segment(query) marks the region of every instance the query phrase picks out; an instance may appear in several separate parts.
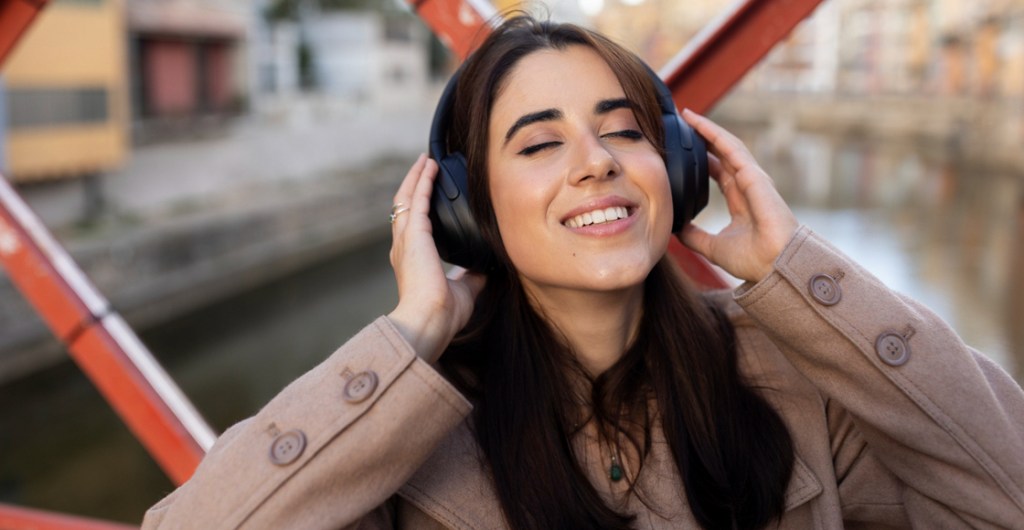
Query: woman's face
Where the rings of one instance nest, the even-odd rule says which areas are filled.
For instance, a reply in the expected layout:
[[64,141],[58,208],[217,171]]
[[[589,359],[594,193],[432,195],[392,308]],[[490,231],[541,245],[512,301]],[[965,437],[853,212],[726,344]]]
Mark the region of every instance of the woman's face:
[[610,291],[639,286],[666,251],[672,223],[671,196],[664,163],[657,150],[642,133],[617,78],[604,60],[587,46],[573,45],[564,50],[537,51],[521,59],[506,78],[494,102],[489,125],[488,170],[492,202],[505,249],[528,290],[536,294],[561,289],[580,291]]

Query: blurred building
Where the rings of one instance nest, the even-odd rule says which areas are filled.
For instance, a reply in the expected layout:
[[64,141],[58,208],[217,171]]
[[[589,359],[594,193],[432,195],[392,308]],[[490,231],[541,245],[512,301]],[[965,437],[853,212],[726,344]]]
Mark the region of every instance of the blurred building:
[[123,26],[123,0],[53,1],[36,20],[4,65],[4,90],[0,126],[5,176],[21,182],[97,173],[118,166],[125,158],[127,151],[128,94]]
[[427,85],[427,57],[425,28],[410,16],[388,15],[376,12],[326,12],[309,19],[305,27],[309,46],[312,53],[312,71],[316,88],[324,94],[356,102],[373,104],[379,108],[390,108],[421,104]]
[[[253,52],[255,79],[253,98],[256,109],[269,112],[303,108],[303,103],[315,101],[319,109],[338,109],[369,108],[379,110],[408,108],[421,105],[430,85],[429,60],[429,30],[412,14],[383,6],[378,9],[321,9],[316,2],[299,2],[294,11],[279,12],[277,16],[262,16],[258,23]],[[263,1],[259,12],[270,13],[271,2]]]
[[127,37],[130,47],[133,127],[136,140],[149,140],[187,128],[192,130],[209,119],[231,115],[243,109],[248,93],[248,37],[253,8],[248,0],[127,0]]
[[813,16],[802,24],[749,75],[744,84],[746,90],[834,93],[855,96],[891,95],[915,95],[1015,99],[1024,97],[1024,0],[994,0],[974,2],[955,0],[826,0]]
[[43,10],[4,66],[3,112],[0,121],[4,174],[19,182],[97,174],[117,168],[128,155],[132,141],[161,138],[169,130],[193,130],[209,118],[230,115],[242,108],[247,94],[246,44],[252,9],[249,0],[54,0]]

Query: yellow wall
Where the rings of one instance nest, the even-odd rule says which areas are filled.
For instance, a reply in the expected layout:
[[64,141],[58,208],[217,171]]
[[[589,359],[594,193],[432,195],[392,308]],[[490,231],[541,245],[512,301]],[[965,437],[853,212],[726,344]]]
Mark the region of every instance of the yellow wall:
[[127,37],[125,28],[123,0],[103,0],[98,3],[50,2],[17,45],[2,71],[6,89],[106,87],[108,95],[108,121],[103,123],[7,128],[7,170],[14,181],[79,175],[83,173],[112,169],[122,163],[127,154],[128,100],[125,45]]

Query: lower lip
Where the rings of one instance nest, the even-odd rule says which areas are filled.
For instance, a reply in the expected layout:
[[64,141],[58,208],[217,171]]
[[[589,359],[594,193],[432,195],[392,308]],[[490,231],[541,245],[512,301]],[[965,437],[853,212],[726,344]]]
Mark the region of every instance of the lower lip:
[[575,234],[597,237],[606,237],[616,235],[629,229],[636,222],[637,216],[635,212],[627,217],[610,222],[589,225],[576,228],[566,227]]

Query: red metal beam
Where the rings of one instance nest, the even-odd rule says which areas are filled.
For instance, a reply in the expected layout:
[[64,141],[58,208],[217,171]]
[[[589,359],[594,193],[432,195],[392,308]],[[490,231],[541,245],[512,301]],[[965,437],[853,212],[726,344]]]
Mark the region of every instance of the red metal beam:
[[124,530],[137,529],[137,527],[123,524],[53,513],[45,511],[23,508],[0,504],[0,528],[7,529],[56,530]]
[[742,0],[735,3],[707,26],[662,69],[661,74],[672,91],[677,105],[702,113],[706,112],[722,97],[780,41],[801,21],[810,16],[822,0]]
[[[677,106],[705,113],[716,103],[781,40],[801,21],[810,16],[822,0],[739,0],[708,25],[662,69],[661,75],[672,91]],[[727,282],[700,257],[674,239],[669,250],[688,274],[700,285],[712,288],[727,287]]]
[[49,0],[0,0],[0,66],[11,51],[24,32]]
[[409,5],[427,24],[435,35],[454,53],[462,60],[489,34],[488,22],[498,22],[496,10],[485,0],[407,0]]
[[0,175],[0,260],[14,284],[35,308],[57,338],[64,342],[71,356],[173,481],[179,485],[188,478],[214,440],[214,434],[144,346],[91,283],[23,201]]

